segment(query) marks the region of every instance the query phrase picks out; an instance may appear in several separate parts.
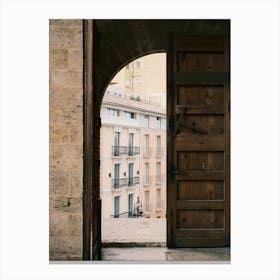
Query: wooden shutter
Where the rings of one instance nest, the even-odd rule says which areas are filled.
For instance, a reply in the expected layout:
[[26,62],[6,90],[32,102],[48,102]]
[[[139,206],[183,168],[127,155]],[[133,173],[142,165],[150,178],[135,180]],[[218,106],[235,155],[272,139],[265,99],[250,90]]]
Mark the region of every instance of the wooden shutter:
[[172,40],[168,54],[168,150],[168,219],[167,242],[169,247],[210,247],[229,246],[230,238],[230,131],[229,50],[229,37],[181,36],[174,36]]

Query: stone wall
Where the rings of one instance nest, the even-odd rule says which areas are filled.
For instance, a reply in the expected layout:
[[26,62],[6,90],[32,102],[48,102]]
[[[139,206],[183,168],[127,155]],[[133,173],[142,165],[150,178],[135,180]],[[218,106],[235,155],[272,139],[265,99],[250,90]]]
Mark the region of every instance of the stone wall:
[[49,90],[50,94],[49,99],[49,168],[50,187],[49,192],[50,205],[49,212],[49,220],[50,224],[49,229],[49,246],[50,260],[82,260],[82,240],[83,216],[82,212],[83,178],[83,24],[82,20],[50,20],[49,25],[49,73],[50,77],[49,86]]

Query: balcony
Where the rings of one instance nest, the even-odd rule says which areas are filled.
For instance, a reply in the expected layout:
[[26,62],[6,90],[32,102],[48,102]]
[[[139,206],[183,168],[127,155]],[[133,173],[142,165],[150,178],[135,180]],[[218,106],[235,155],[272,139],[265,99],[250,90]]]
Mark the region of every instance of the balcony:
[[118,156],[126,154],[129,156],[133,156],[140,153],[140,147],[136,147],[132,146],[134,147],[120,146],[112,146],[112,152],[113,156]]
[[157,147],[156,150],[156,157],[162,157],[164,153],[164,148],[161,147]]
[[127,154],[127,147],[125,146],[112,146],[112,152],[114,156],[119,156],[123,154]]
[[131,187],[136,185],[139,184],[139,177],[132,177],[130,178],[113,179],[112,180],[112,187],[115,188],[124,187],[122,186],[127,186]]
[[112,179],[112,187],[117,188],[124,186],[127,186],[127,178],[122,178],[120,179]]
[[140,147],[129,146],[128,149],[128,156],[133,156],[140,153]]
[[129,187],[132,186],[140,184],[139,183],[139,177],[132,177],[127,179],[128,181],[128,185]]

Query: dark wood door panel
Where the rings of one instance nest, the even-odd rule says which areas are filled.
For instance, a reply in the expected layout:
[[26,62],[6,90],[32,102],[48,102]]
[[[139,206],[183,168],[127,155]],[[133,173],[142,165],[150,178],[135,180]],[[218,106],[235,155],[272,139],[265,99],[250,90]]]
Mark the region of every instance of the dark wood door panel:
[[205,52],[201,51],[199,52],[188,51],[186,52],[178,52],[177,69],[177,71],[208,71],[210,72],[215,71],[222,71],[224,68],[224,53],[222,52]]
[[225,136],[223,135],[206,135],[198,134],[190,135],[192,134],[186,135],[188,134],[179,133],[174,140],[174,148],[177,152],[180,151],[224,151],[226,146],[225,143]]
[[224,210],[222,209],[184,209],[186,210],[182,210],[178,211],[177,218],[177,229],[224,229]]
[[225,198],[224,181],[198,181],[184,180],[180,180],[182,181],[177,181],[177,196],[178,200],[202,200],[206,201],[210,200],[211,201],[224,200]]
[[168,81],[169,85],[168,106],[168,118],[174,122],[169,126],[168,145],[172,145],[172,149],[169,149],[168,162],[169,173],[168,178],[168,247],[206,247],[229,246],[229,201],[230,197],[229,192],[230,175],[229,162],[230,158],[229,137],[229,63],[228,37],[193,37],[183,36],[175,38],[168,59]]
[[180,170],[199,171],[224,171],[224,152],[222,151],[217,151],[211,152],[207,151],[190,151],[186,152],[178,152],[177,161],[177,165]]
[[178,85],[177,92],[177,104],[179,105],[183,105],[187,104],[192,105],[209,105],[207,106],[216,105],[223,105],[224,103],[224,89],[223,85]]

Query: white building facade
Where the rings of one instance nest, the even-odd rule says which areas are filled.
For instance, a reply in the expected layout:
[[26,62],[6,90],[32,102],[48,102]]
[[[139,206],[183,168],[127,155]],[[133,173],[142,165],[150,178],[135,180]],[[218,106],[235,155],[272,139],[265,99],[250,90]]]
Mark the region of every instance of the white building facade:
[[161,106],[148,103],[142,100],[135,100],[132,96],[128,96],[119,88],[115,86],[109,86],[103,100],[101,111],[101,119],[102,123],[100,141],[100,155],[101,159],[100,168],[100,184],[101,188],[100,193],[102,201],[102,218],[124,218],[135,217],[142,213],[141,217],[165,217],[166,209],[166,153],[165,149],[166,143],[166,114],[165,109]]

